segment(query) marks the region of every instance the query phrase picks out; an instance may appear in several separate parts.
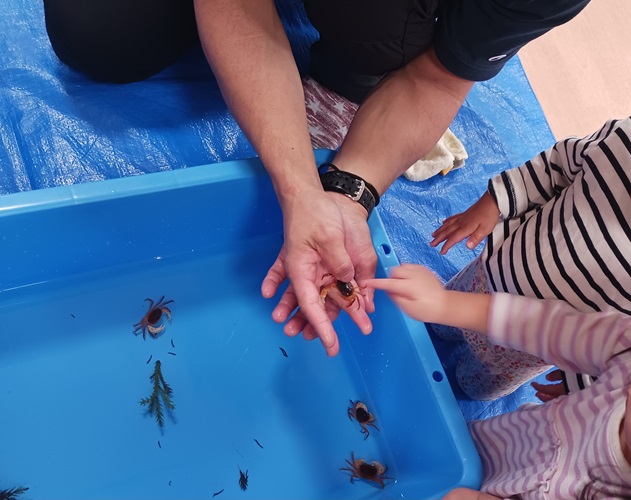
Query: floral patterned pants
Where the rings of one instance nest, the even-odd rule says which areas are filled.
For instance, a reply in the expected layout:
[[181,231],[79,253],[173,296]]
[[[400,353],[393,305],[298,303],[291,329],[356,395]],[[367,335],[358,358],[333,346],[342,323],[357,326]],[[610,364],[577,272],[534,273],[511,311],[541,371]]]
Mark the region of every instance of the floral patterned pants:
[[[476,331],[436,325],[432,325],[431,329],[436,336],[446,340],[465,340],[468,346],[456,365],[456,378],[459,385],[468,396],[477,400],[492,400],[510,394],[526,382],[549,369],[548,365],[539,358],[524,352],[494,344],[484,335]],[[482,259],[478,257],[471,262],[447,283],[446,289],[479,293],[490,293]]]

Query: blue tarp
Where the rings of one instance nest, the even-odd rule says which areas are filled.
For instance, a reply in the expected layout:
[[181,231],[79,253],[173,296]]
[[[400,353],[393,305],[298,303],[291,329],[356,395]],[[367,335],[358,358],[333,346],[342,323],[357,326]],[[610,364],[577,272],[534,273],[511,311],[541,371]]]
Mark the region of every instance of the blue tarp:
[[[95,83],[60,63],[53,52],[45,31],[42,1],[4,0],[0,23],[0,194],[10,193],[197,166],[228,160],[252,157],[255,153],[226,108],[200,48],[193,49],[172,67],[145,81],[126,85]],[[519,61],[516,57],[491,81],[475,85],[451,127],[466,147],[470,158],[463,169],[419,183],[398,179],[383,197],[379,210],[400,261],[422,263],[430,267],[444,280],[449,279],[481,249],[471,252],[460,244],[444,257],[428,246],[431,233],[446,216],[464,210],[483,193],[490,177],[519,164],[552,145],[554,139]],[[307,20],[299,0],[283,0],[278,4],[300,68],[304,72],[308,64],[308,48],[317,35]],[[513,409],[520,403],[533,400],[532,390],[526,386],[513,395],[490,404],[459,400],[466,418],[481,418]],[[455,355],[451,347],[437,345],[448,373]]]

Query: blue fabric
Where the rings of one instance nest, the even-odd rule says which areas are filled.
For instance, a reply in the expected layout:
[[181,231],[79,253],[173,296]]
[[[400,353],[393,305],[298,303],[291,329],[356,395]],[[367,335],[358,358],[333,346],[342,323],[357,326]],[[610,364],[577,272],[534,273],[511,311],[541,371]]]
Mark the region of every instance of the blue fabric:
[[[227,110],[200,49],[193,50],[174,66],[143,82],[124,85],[95,83],[61,64],[52,51],[45,31],[42,3],[28,0],[4,0],[0,20],[0,188],[1,194],[156,172],[255,156],[254,151]],[[444,177],[440,176],[421,183],[398,179],[383,197],[379,210],[400,261],[423,263],[437,272],[443,280],[449,279],[479,251],[471,252],[460,244],[444,257],[428,246],[431,233],[446,216],[464,210],[484,192],[489,177],[525,161],[553,143],[553,136],[516,57],[493,80],[476,84],[451,127],[464,144],[470,156],[465,167]],[[302,72],[308,67],[308,48],[317,35],[307,22],[299,0],[284,0],[278,4]],[[492,403],[459,401],[466,419],[481,418],[513,409],[523,402],[533,400],[531,389],[525,387],[508,397]],[[437,345],[448,373],[455,357],[453,349]]]

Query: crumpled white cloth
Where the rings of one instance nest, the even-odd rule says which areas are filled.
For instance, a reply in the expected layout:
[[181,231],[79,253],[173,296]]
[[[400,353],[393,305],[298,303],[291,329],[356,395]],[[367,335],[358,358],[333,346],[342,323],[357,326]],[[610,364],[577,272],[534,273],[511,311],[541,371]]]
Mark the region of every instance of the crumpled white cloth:
[[446,175],[449,171],[460,168],[464,165],[468,155],[464,146],[451,130],[448,128],[436,145],[430,152],[411,166],[404,174],[406,178],[412,181],[420,181],[425,180],[439,173]]

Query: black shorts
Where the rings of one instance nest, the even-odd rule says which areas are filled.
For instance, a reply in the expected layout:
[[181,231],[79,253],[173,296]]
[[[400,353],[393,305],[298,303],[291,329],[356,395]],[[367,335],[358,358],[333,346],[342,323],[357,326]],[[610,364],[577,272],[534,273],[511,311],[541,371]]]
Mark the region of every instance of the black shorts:
[[371,90],[387,73],[403,66],[431,46],[435,30],[437,13],[441,0],[304,0],[306,11],[311,21],[320,34],[320,38],[312,47],[309,74],[320,83],[356,103],[360,103]]
[[[370,91],[387,73],[403,66],[433,45],[439,59],[448,70],[460,77],[474,81],[489,79],[497,74],[503,66],[524,44],[574,17],[590,0],[303,0],[310,20],[321,35],[312,48],[310,75],[325,86],[357,103],[361,102]],[[47,30],[54,50],[62,61],[95,79],[114,82],[129,82],[143,79],[167,67],[198,40],[195,20],[193,0],[44,0]],[[278,0],[290,4],[301,0]]]
[[46,27],[52,46],[59,59],[73,68],[96,80],[110,82],[125,83],[144,79],[162,70],[177,60],[182,53],[198,41],[193,0],[44,0]]
[[522,46],[556,26],[568,21],[584,8],[589,0],[304,0],[309,17],[320,34],[320,40],[313,46],[310,74],[319,82],[355,102],[361,102],[372,88],[389,72],[402,67],[423,52],[431,45],[442,64],[452,73],[467,80],[478,81],[492,78]]

